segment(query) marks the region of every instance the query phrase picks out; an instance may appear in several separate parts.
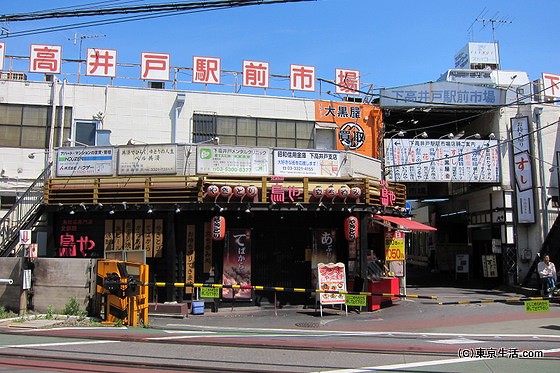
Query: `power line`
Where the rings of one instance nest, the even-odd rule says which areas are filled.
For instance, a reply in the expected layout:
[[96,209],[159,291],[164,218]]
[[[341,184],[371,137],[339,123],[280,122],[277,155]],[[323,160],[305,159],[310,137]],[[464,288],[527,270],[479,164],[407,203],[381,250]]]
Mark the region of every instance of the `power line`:
[[97,16],[121,14],[142,13],[152,13],[174,11],[180,11],[202,9],[214,9],[256,5],[310,1],[316,1],[314,0],[218,0],[213,1],[205,1],[178,3],[157,4],[121,7],[90,9],[81,9],[46,11],[31,13],[24,13],[8,15],[3,15],[0,20],[6,22],[32,21],[44,19],[59,18],[67,18]]
[[[180,4],[175,7],[180,5],[185,6],[182,10],[172,9],[152,11],[147,10],[144,12],[136,11],[134,15],[91,21],[74,23],[57,26],[53,26],[15,32],[7,32],[0,34],[0,39],[17,37],[56,32],[85,27],[99,26],[151,19],[202,12],[242,6],[261,5],[296,2],[317,1],[315,0],[243,0],[239,1],[217,1]],[[6,17],[25,17],[28,15],[16,15],[0,16],[0,21],[6,20]],[[78,14],[77,10],[70,12],[50,12],[53,14],[59,14],[63,13],[74,14]],[[101,9],[93,10],[89,9],[85,12],[99,12]],[[128,9],[126,8],[107,8],[111,11],[110,9]],[[43,19],[44,12],[38,12]],[[155,14],[145,15],[146,11]],[[97,15],[95,14],[88,14],[91,16]],[[53,19],[59,17],[49,17]],[[113,16],[118,13],[112,13]],[[23,21],[22,18],[17,21]]]

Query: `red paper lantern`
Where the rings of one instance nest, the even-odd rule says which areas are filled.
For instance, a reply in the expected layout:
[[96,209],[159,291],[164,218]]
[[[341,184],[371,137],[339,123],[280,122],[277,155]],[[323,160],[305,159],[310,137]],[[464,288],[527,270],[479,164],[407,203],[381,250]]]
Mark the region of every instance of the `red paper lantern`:
[[246,193],[247,197],[252,198],[256,197],[258,194],[258,189],[256,186],[252,185],[251,185],[246,188]]
[[347,241],[353,241],[359,238],[359,222],[356,216],[350,216],[345,219],[344,228],[345,237]]
[[322,187],[321,186],[317,186],[313,189],[312,193],[313,197],[319,199],[323,197],[324,192]]
[[219,195],[220,191],[219,187],[215,185],[209,185],[206,190],[208,196],[211,197],[215,197]]
[[359,187],[352,187],[350,190],[350,197],[354,199],[358,199],[361,196],[362,192],[361,188]]
[[225,218],[222,216],[214,216],[211,221],[211,229],[212,239],[217,241],[222,240],[223,240],[225,236],[226,226]]
[[234,196],[239,198],[243,197],[246,193],[246,190],[244,186],[238,185],[233,188],[233,194]]
[[230,186],[226,185],[220,187],[220,194],[221,196],[226,198],[231,196],[232,194],[232,189]]
[[341,186],[338,191],[338,196],[342,199],[346,199],[350,194],[350,188],[346,186]]
[[324,194],[326,198],[332,199],[336,197],[337,193],[337,191],[334,187],[330,186],[328,187],[327,187]]

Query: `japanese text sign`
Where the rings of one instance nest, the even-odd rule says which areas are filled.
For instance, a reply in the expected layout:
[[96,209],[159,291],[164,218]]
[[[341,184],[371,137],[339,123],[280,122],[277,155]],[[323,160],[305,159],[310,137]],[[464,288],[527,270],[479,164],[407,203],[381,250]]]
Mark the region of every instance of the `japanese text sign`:
[[170,56],[169,54],[161,53],[155,53],[141,52],[141,73],[142,79],[151,80],[156,80],[165,81],[169,80]]
[[[318,263],[317,267],[318,269],[318,281],[319,289],[325,291],[346,291],[346,286],[345,267],[343,263],[338,263],[334,264],[332,263],[326,264],[322,263]],[[345,304],[345,294],[331,293],[320,293],[320,300],[321,304]]]
[[37,44],[32,44],[31,47],[29,71],[34,73],[57,74],[61,72],[62,46],[45,45]]
[[196,165],[197,173],[208,174],[241,175],[269,175],[269,168],[270,148],[225,146],[211,146],[197,145],[197,158]]
[[274,175],[281,176],[324,176],[329,177],[338,176],[341,165],[341,156],[339,152],[317,151],[298,149],[275,149],[273,153],[274,155]]
[[90,76],[107,77],[116,77],[117,55],[117,51],[109,49],[100,49],[88,48],[86,58],[86,75]]
[[530,145],[529,128],[529,122],[528,117],[516,117],[510,119],[511,125],[511,129],[512,147],[514,155],[512,165],[516,183],[516,189],[517,215],[519,223],[535,223],[534,196],[532,174],[532,162]]
[[296,65],[292,64],[290,67],[290,89],[293,90],[309,91],[314,92],[315,90],[315,67],[313,66]]
[[360,85],[360,80],[359,71],[355,70],[340,69],[335,69],[336,85],[336,90],[335,90],[337,94],[344,94],[359,95]]
[[385,166],[387,171],[387,180],[401,182],[442,182],[446,181],[467,182],[497,182],[499,178],[499,152],[497,140],[467,140],[411,139],[390,139],[385,141]]
[[175,174],[177,171],[177,146],[174,144],[148,144],[140,146],[123,146],[118,148],[118,169],[117,171],[119,175],[150,174]]
[[193,83],[216,84],[220,84],[221,80],[221,58],[206,57],[194,56],[193,59],[193,76],[192,81]]
[[380,105],[383,107],[409,107],[436,106],[440,104],[446,105],[450,104],[471,105],[496,105],[504,102],[504,94],[499,89],[495,88],[451,82],[432,82],[419,85],[415,85],[393,88],[381,89],[380,98]]
[[261,88],[269,88],[269,63],[265,62],[251,61],[243,61],[243,86]]
[[405,259],[404,232],[398,231],[388,232],[385,235],[385,261],[401,261]]
[[57,150],[56,165],[56,176],[82,176],[105,175],[113,175],[113,159],[114,149],[111,147],[88,147],[76,148],[73,147],[69,148],[60,148]]
[[547,73],[543,73],[542,76],[543,91],[544,96],[557,98],[560,97],[560,75]]
[[550,304],[549,300],[533,300],[529,301],[525,301],[524,303],[526,312],[528,313],[532,313],[549,312],[550,310]]

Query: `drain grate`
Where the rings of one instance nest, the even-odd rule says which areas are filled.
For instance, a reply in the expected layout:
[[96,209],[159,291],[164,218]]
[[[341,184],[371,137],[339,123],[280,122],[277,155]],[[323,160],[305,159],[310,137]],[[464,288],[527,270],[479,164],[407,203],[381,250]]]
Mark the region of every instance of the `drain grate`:
[[318,328],[320,327],[320,323],[316,322],[303,322],[299,323],[296,323],[295,326],[305,328]]

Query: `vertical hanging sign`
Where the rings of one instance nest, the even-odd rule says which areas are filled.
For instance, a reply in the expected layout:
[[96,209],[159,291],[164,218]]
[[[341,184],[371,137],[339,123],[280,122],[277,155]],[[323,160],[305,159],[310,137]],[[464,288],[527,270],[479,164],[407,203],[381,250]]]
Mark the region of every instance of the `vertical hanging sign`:
[[[186,234],[186,253],[185,257],[186,261],[185,264],[185,283],[195,283],[195,225],[187,225]],[[193,287],[185,287],[185,293],[190,294],[193,292]]]
[[[222,280],[224,285],[240,285],[242,286],[251,284],[251,229],[233,229],[228,231],[228,238],[224,248],[223,267],[223,278]],[[225,288],[221,290],[223,299],[250,299],[252,293],[251,289],[233,289]]]
[[519,223],[535,223],[535,211],[533,187],[532,159],[531,155],[529,129],[528,117],[511,118],[512,146],[514,156],[513,159],[513,171],[514,175],[517,206],[517,217]]
[[210,273],[212,266],[213,262],[212,243],[213,242],[212,237],[210,230],[210,223],[206,222],[204,223],[203,252],[203,273]]

